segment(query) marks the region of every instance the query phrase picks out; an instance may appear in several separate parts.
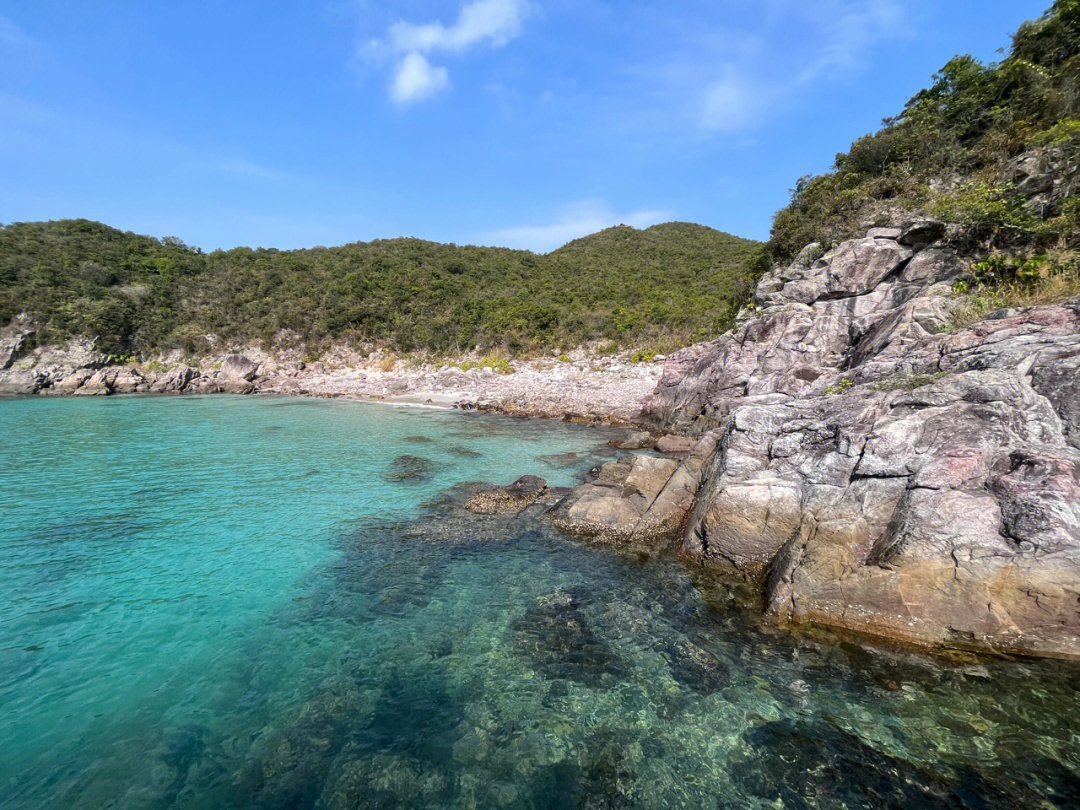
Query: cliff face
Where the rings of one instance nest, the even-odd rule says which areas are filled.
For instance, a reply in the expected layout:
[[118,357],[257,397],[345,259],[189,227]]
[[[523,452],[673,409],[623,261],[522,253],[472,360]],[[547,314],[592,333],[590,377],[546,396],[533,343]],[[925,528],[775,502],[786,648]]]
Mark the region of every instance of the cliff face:
[[671,356],[647,410],[660,427],[704,437],[700,448],[717,447],[710,461],[693,460],[697,498],[684,498],[676,544],[684,554],[761,582],[769,615],[784,620],[825,624],[933,645],[986,648],[1044,655],[1080,656],[1080,300],[997,313],[970,328],[951,331],[952,283],[965,271],[942,224],[926,221],[870,230],[864,237],[843,242],[824,254],[812,244],[791,264],[766,274],[734,331]]

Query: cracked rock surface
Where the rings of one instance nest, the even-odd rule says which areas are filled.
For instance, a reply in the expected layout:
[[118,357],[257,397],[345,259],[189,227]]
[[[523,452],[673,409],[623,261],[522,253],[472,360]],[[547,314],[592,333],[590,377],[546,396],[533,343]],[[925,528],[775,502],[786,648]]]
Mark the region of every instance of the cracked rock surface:
[[633,486],[631,471],[619,469],[577,489],[558,509],[558,525],[576,533],[672,545],[690,559],[725,569],[759,584],[766,612],[779,621],[828,625],[927,645],[1080,658],[1080,300],[996,313],[969,328],[951,332],[952,283],[964,273],[964,261],[945,240],[943,224],[924,222],[874,230],[825,252],[811,244],[790,266],[775,268],[760,280],[754,299],[730,333],[671,355],[646,410],[658,429],[701,438],[684,462],[669,461],[663,486]]

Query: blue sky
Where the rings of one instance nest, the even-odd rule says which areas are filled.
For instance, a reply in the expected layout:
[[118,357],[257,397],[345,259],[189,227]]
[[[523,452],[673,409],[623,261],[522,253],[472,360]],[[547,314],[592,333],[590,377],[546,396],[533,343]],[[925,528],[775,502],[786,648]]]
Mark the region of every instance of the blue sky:
[[1021,21],[1041,14],[1051,0],[723,0],[692,2],[600,2],[596,0],[454,0],[450,2],[335,0],[304,2],[0,2],[0,223],[82,216],[153,236],[175,235],[204,249],[249,245],[288,248],[399,236],[549,250],[570,239],[621,222],[641,227],[673,219],[699,222],[747,237],[766,238],[772,216],[800,175],[827,170],[836,152],[899,109],[951,55],[967,52],[992,61]]

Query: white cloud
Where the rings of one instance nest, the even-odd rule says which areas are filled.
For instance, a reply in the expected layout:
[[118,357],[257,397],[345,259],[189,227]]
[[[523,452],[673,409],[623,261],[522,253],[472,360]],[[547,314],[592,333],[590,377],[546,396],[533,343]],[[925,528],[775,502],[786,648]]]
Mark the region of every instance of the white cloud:
[[721,72],[721,77],[705,89],[700,125],[707,130],[722,132],[735,132],[743,130],[757,123],[767,114],[768,108],[775,95],[774,89],[759,84],[738,71],[734,66],[726,66]]
[[412,103],[430,97],[449,85],[448,73],[445,67],[432,67],[423,55],[417,52],[411,52],[403,58],[396,69],[389,93],[390,99],[394,102],[402,105]]
[[368,61],[383,61],[390,57],[397,61],[389,88],[389,98],[397,104],[409,104],[432,96],[449,86],[448,70],[442,66],[433,66],[426,56],[439,52],[460,56],[474,47],[486,44],[494,48],[502,47],[521,33],[523,22],[530,10],[529,0],[475,0],[462,6],[455,24],[447,26],[440,22],[417,24],[400,21],[390,26],[385,38],[368,40],[359,50],[358,55]]
[[482,243],[529,250],[540,253],[551,251],[577,238],[620,224],[642,228],[673,219],[672,211],[656,210],[641,210],[619,214],[605,200],[582,200],[566,206],[555,221],[547,224],[517,226],[485,232],[479,237]]
[[428,53],[439,50],[460,54],[469,48],[486,40],[494,47],[501,47],[520,34],[523,20],[528,8],[524,0],[476,0],[462,7],[455,24],[449,28],[438,22],[417,25],[399,21],[391,27],[389,33],[390,44],[397,52],[411,52]]

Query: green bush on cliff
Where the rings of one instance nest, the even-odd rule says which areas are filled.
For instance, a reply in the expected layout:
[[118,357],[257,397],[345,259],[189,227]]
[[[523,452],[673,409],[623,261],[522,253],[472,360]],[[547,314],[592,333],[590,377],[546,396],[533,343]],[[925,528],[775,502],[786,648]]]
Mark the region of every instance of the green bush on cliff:
[[[954,57],[936,74],[932,85],[913,96],[899,115],[885,121],[882,130],[858,139],[847,152],[837,156],[832,172],[798,180],[789,205],[776,214],[768,249],[776,261],[790,260],[804,245],[814,241],[833,242],[855,235],[858,225],[877,210],[894,208],[927,213],[972,226],[983,241],[992,245],[998,230],[1009,229],[1011,244],[1030,242],[1034,248],[1061,243],[1077,248],[1080,207],[1074,202],[1080,181],[1080,0],[1058,0],[1042,18],[1023,24],[1014,36],[1011,52],[1001,62],[985,65],[970,56]],[[1034,148],[1055,148],[1067,175],[1062,178],[1066,192],[1061,201],[1050,207],[1029,207],[1009,182],[1009,161]]]
[[718,333],[728,326],[760,273],[759,244],[688,223],[668,223],[641,230],[620,226],[577,240],[545,256],[519,250],[440,244],[414,239],[395,239],[291,251],[241,248],[203,253],[174,238],[157,240],[80,219],[39,223],[17,223],[0,228],[0,324],[25,311],[44,327],[46,341],[76,334],[95,336],[105,351],[116,353],[178,348],[195,355],[209,350],[212,339],[258,340],[268,344],[286,334],[315,352],[332,340],[382,344],[398,352],[421,350],[444,353],[497,348],[516,353],[603,341],[619,347],[667,340],[685,344],[693,335]]

